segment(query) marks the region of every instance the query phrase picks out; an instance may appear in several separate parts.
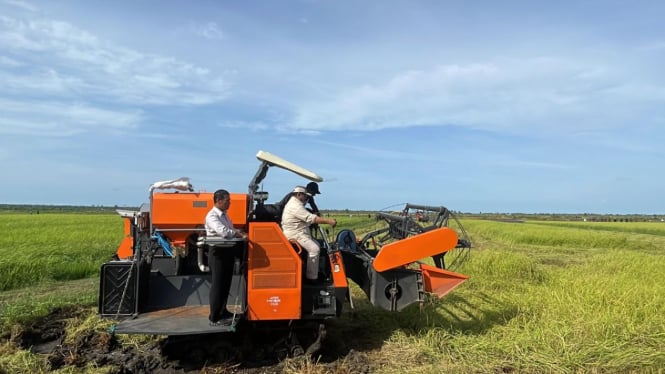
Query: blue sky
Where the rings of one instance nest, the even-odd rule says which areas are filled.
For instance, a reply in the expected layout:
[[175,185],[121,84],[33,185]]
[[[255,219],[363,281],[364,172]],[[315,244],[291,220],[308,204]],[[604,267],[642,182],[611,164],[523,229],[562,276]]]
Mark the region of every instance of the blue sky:
[[[479,212],[664,214],[662,165],[665,158],[665,1],[608,0],[546,1],[250,1],[44,1],[0,0],[0,172],[4,180],[0,192],[0,203],[31,204],[134,205],[147,201],[152,182],[188,176],[196,189],[245,191],[258,166],[257,150],[268,151],[324,176],[317,202],[321,209],[379,209],[406,202],[444,206],[457,211]],[[275,202],[304,179],[272,168],[263,186]]]

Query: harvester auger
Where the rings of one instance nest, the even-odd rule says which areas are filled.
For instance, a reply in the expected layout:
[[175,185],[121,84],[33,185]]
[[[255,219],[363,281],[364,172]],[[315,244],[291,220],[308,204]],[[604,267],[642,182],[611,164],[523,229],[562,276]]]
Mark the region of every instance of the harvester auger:
[[[384,226],[366,234],[359,241],[352,230],[341,230],[331,242],[326,232],[317,227],[311,227],[321,246],[320,279],[315,285],[303,281],[306,252],[286,238],[280,228],[281,212],[278,204],[267,204],[268,192],[258,189],[270,167],[280,167],[311,181],[322,182],[323,178],[312,172],[266,152],[260,151],[256,156],[261,165],[249,183],[248,193],[231,193],[231,206],[228,213],[236,227],[248,233],[248,240],[207,238],[203,227],[206,215],[213,205],[213,193],[195,191],[187,178],[155,183],[149,189],[149,201],[136,211],[117,211],[125,220],[125,236],[117,250],[115,259],[102,265],[100,278],[99,313],[102,317],[119,319],[114,333],[180,336],[228,332],[228,341],[236,341],[242,330],[251,336],[285,331],[271,349],[293,355],[312,353],[318,349],[325,334],[324,320],[339,317],[346,300],[352,304],[348,277],[361,287],[373,305],[391,311],[398,311],[413,303],[422,302],[428,293],[441,297],[466,280],[467,276],[453,272],[465,259],[471,245],[461,225],[448,209],[407,204],[403,211],[396,214],[381,212],[376,214],[377,223]],[[210,326],[208,322],[210,277],[206,253],[211,250],[232,250],[235,254],[234,270],[226,309],[234,315],[231,324],[223,326]],[[301,328],[309,330],[308,338],[298,339],[296,332]],[[432,256],[434,267],[419,261]],[[414,220],[414,208],[421,216]],[[177,190],[166,192],[156,192],[160,189]],[[452,220],[457,227],[449,227]]]

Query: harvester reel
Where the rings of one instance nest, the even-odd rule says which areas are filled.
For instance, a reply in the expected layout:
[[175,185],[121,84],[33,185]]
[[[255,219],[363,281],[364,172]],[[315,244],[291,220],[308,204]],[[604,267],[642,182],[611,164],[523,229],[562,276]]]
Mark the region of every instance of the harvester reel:
[[[398,214],[383,212],[377,212],[376,217],[377,221],[383,221],[386,226],[366,234],[360,242],[362,248],[379,250],[385,245],[391,242],[398,241],[442,227],[448,227],[455,230],[458,235],[458,243],[454,249],[444,254],[432,256],[436,267],[449,270],[456,270],[465,262],[468,257],[471,246],[471,242],[464,228],[454,214],[444,206],[424,206],[407,203],[402,211]],[[451,222],[455,223],[455,227],[451,227]],[[444,255],[447,261],[444,262]]]

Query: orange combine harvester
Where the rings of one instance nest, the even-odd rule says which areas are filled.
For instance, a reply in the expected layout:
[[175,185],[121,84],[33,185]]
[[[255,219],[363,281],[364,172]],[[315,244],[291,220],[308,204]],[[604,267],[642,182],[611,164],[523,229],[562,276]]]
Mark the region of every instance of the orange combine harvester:
[[[376,228],[359,238],[350,229],[341,230],[330,242],[327,232],[315,225],[311,227],[314,238],[321,244],[320,281],[314,284],[304,282],[304,261],[306,253],[284,236],[280,227],[281,213],[278,205],[266,203],[268,192],[258,190],[270,167],[285,169],[311,181],[322,182],[323,177],[269,153],[260,150],[256,156],[261,163],[250,183],[248,193],[232,193],[229,214],[236,227],[248,232],[248,240],[207,238],[203,228],[206,214],[213,207],[213,193],[194,191],[188,178],[155,183],[150,188],[150,202],[142,205],[138,211],[117,211],[125,220],[125,234],[114,259],[101,266],[99,312],[102,317],[119,319],[114,332],[123,334],[190,335],[225,332],[236,335],[244,326],[254,330],[282,328],[286,337],[280,340],[286,352],[291,355],[316,352],[325,334],[324,320],[339,317],[346,302],[353,308],[349,278],[362,289],[373,305],[391,311],[399,311],[412,304],[424,301],[428,294],[442,297],[468,278],[453,271],[467,258],[471,245],[464,228],[447,208],[408,204],[400,212],[376,212]],[[206,252],[215,247],[241,249],[235,261],[227,308],[234,316],[231,325],[211,327],[208,322],[210,278]],[[294,330],[312,328],[314,338],[298,340]],[[419,261],[431,257],[433,266]],[[164,189],[171,192],[155,192]]]

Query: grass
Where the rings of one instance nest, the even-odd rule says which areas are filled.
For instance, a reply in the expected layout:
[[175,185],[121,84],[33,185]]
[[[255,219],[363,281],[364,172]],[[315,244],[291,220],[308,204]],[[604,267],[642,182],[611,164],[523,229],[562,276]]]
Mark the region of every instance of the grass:
[[[375,220],[372,216],[368,216],[368,214],[337,214],[333,216],[337,220],[338,224],[330,233],[335,234],[344,229],[352,229],[356,235],[357,239],[361,239],[364,234],[384,226],[382,222]],[[329,226],[323,224],[323,228],[330,230]]]
[[[665,363],[665,299],[665,290],[655,275],[664,273],[665,257],[620,250],[612,256],[599,254],[583,264],[564,268],[543,266],[521,254],[509,253],[500,254],[487,252],[478,253],[469,263],[469,273],[476,274],[465,288],[458,293],[454,302],[446,307],[455,317],[466,314],[480,323],[469,326],[467,321],[458,322],[443,330],[448,336],[445,352],[456,358],[461,370],[479,366],[491,369],[507,366],[525,371],[545,371],[568,372],[598,370],[614,372],[664,367]],[[441,345],[434,339],[427,345],[432,349]],[[488,289],[493,290],[491,299],[487,299]],[[497,274],[503,274],[503,279],[498,279]],[[425,336],[432,334],[435,329],[427,332]]]
[[1,216],[0,224],[3,234],[0,238],[0,291],[36,285],[55,281],[72,280],[94,276],[99,273],[100,265],[113,255],[123,235],[123,222],[119,216],[104,214],[88,214],[84,215],[72,214],[5,214]]
[[[665,364],[665,265],[665,224],[644,222],[555,222],[533,221],[510,223],[481,220],[464,220],[464,224],[474,244],[471,257],[460,270],[471,278],[443,299],[432,299],[420,306],[414,305],[397,314],[374,308],[356,286],[352,287],[355,310],[329,323],[327,339],[342,346],[351,345],[357,353],[332,366],[314,362],[287,361],[282,368],[289,373],[350,373],[357,369],[355,360],[363,360],[372,372],[441,373],[523,372],[528,373],[588,373],[661,372]],[[89,318],[72,323],[71,330],[94,328],[98,267],[112,255],[122,236],[122,223],[119,217],[103,215],[44,214],[36,224],[34,215],[0,215],[4,234],[0,241],[0,256],[3,266],[0,275],[0,325],[4,335],[55,307],[65,305],[82,305],[91,309]],[[35,355],[0,341],[0,372],[44,371]],[[351,227],[365,233],[377,224],[366,216],[338,216],[339,225],[335,230]]]
[[[470,280],[443,299],[397,314],[373,310],[362,302],[359,313],[370,315],[363,328],[370,329],[372,336],[386,336],[381,347],[370,355],[377,371],[387,373],[397,367],[399,372],[555,372],[560,373],[593,372],[659,372],[665,365],[665,284],[661,281],[665,275],[665,242],[660,234],[665,227],[647,223],[606,224],[601,231],[591,224],[530,222],[519,224],[477,220],[464,223],[474,242],[481,242],[461,271],[471,276]],[[401,351],[407,354],[398,354],[398,361],[391,352]]]
[[53,308],[73,306],[89,306],[96,305],[99,283],[97,277],[81,279],[74,281],[61,281],[15,290],[0,292],[0,335],[8,331],[14,324],[27,324],[34,320],[47,315]]
[[[488,223],[484,230],[499,239],[492,243],[492,247],[475,253],[465,270],[472,278],[456,296],[464,299],[464,304],[480,305],[487,304],[480,296],[490,291],[510,313],[501,313],[490,319],[496,322],[507,321],[483,332],[482,338],[457,333],[451,342],[461,360],[472,352],[473,360],[465,365],[470,368],[483,362],[495,369],[504,365],[525,371],[586,372],[595,370],[615,372],[656,370],[665,365],[665,288],[660,280],[665,274],[665,259],[662,238],[632,234],[628,231],[603,233],[583,227],[550,227],[546,225]],[[560,252],[562,260],[554,265],[546,260]],[[653,252],[656,246],[660,247],[658,253]]]

